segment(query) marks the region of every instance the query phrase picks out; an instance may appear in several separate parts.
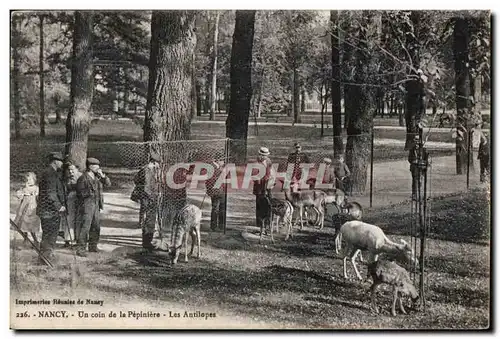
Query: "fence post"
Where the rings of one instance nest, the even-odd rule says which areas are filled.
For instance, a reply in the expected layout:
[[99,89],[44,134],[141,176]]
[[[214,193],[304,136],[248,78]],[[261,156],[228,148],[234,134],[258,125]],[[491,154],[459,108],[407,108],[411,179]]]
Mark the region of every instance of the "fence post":
[[467,136],[467,177],[466,184],[467,190],[469,190],[470,172],[471,147],[471,135],[472,129],[468,129]]
[[374,131],[373,124],[372,122],[371,141],[371,149],[370,168],[370,208],[372,207],[373,193],[373,164],[374,158],[373,160],[374,146]]
[[[227,216],[227,183],[224,187],[225,194],[224,195],[224,204],[225,208],[224,213],[225,216],[224,221],[224,225],[223,234],[226,234]],[[229,146],[230,138],[226,138],[225,143],[225,155],[224,153],[225,161],[225,165],[227,165],[229,161]]]

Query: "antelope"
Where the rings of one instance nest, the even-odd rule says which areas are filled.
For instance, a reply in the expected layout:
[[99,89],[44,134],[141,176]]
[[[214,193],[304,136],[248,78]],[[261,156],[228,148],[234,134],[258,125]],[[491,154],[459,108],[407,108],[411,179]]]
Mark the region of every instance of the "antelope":
[[277,199],[279,198],[270,198],[271,202],[272,215],[271,224],[271,238],[274,244],[273,231],[274,219],[276,219],[276,229],[279,233],[279,225],[280,217],[287,229],[287,233],[285,238],[285,242],[292,234],[292,221],[293,213],[294,209],[291,203],[287,200]]
[[376,290],[379,285],[384,283],[393,286],[393,299],[391,311],[392,316],[396,316],[396,302],[399,301],[400,310],[403,314],[407,314],[403,306],[400,294],[406,295],[410,295],[414,305],[419,298],[419,295],[416,289],[412,283],[408,272],[403,268],[392,261],[383,259],[368,264],[367,269],[373,280],[373,283],[370,288],[371,294],[371,305],[373,310],[377,313],[380,313],[376,303]]
[[347,280],[347,259],[349,256],[357,276],[361,280],[363,280],[356,266],[355,261],[359,253],[363,250],[369,252],[373,257],[373,261],[377,261],[379,254],[384,253],[390,254],[399,261],[405,261],[413,265],[417,265],[418,261],[410,245],[402,239],[400,244],[390,241],[380,227],[356,220],[343,223],[335,239],[336,254],[341,248],[341,243],[344,239],[347,244],[343,262],[344,276]]
[[324,222],[324,205],[326,196],[325,192],[317,190],[303,190],[295,192],[291,192],[290,188],[284,188],[283,191],[284,191],[286,200],[290,202],[294,208],[294,209],[298,209],[299,216],[301,224],[300,229],[303,230],[303,220],[302,216],[305,208],[312,207],[318,214],[320,222],[320,228],[323,228]]
[[202,215],[201,209],[192,204],[186,204],[177,214],[174,219],[173,223],[172,246],[171,244],[170,255],[172,264],[176,264],[179,256],[179,251],[184,241],[185,248],[185,262],[188,262],[188,254],[187,249],[188,235],[191,235],[191,250],[189,254],[191,256],[193,253],[195,242],[197,242],[197,258],[200,258],[200,247],[201,243],[200,232],[200,227]]

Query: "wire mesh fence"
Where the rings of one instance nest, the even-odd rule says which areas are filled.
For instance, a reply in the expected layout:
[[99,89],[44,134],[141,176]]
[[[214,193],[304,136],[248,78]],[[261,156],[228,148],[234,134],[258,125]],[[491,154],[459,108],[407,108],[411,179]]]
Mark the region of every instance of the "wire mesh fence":
[[[211,206],[212,198],[208,196],[204,182],[207,166],[220,160],[225,163],[237,163],[229,150],[237,141],[225,139],[211,139],[154,143],[132,142],[89,142],[87,155],[99,160],[102,171],[110,181],[110,186],[96,187],[102,191],[104,199],[103,211],[99,213],[91,208],[88,213],[98,213],[98,220],[91,218],[86,242],[94,244],[101,230],[94,229],[93,222],[100,224],[104,227],[119,228],[140,230],[144,223],[142,201],[134,202],[130,199],[135,186],[134,180],[140,169],[147,166],[152,152],[159,155],[160,181],[159,197],[155,202],[158,212],[155,216],[155,235],[167,244],[171,241],[173,217],[188,201],[206,210]],[[48,154],[59,151],[63,156],[67,145],[59,143],[13,143],[11,147],[10,174],[11,178],[11,215],[14,220],[16,215],[26,213],[28,220],[41,205],[47,205],[46,200],[51,201],[48,208],[53,210],[43,220],[48,233],[53,232],[49,242],[75,243],[81,231],[74,226],[83,222],[77,216],[82,214],[75,176],[81,176],[86,168],[75,169],[76,173],[61,172],[62,180],[60,203],[66,207],[65,213],[60,213],[58,204],[53,205],[54,195],[42,186],[47,184]],[[321,163],[328,157],[337,167],[332,138],[274,138],[270,136],[249,138],[243,148],[247,150],[242,164],[235,164],[236,186],[228,185],[226,210],[227,216],[225,223],[229,229],[244,226],[255,226],[255,199],[252,193],[252,184],[242,187],[246,164],[256,161],[260,147],[267,147],[270,152],[269,157],[279,171],[285,171],[291,154],[295,152],[295,143],[299,143],[302,151],[313,166],[308,175],[314,178]],[[373,152],[364,160],[365,172],[363,184],[354,182],[351,200],[357,201],[363,208],[370,207],[370,201],[375,208],[411,199],[411,176],[408,155],[402,140],[375,138]],[[429,142],[426,146],[431,162],[428,179],[430,184],[429,197],[467,190],[465,176],[457,176],[454,158],[455,144],[442,142]],[[476,161],[471,172],[471,187],[479,184],[479,167]],[[26,176],[30,172],[34,172],[37,189],[31,187]],[[210,213],[205,212],[203,218],[204,227],[209,226]],[[30,199],[34,201],[25,203],[30,208],[21,209],[22,202]],[[281,187],[275,187],[277,197],[283,195]],[[140,234],[133,245],[141,246]],[[180,187],[172,188],[169,177]],[[40,242],[40,226],[35,233]],[[36,189],[38,194],[37,198],[32,198]],[[195,175],[202,176],[196,180],[192,180]],[[94,201],[94,205],[99,207],[99,201]],[[25,232],[31,229],[21,227]],[[344,136],[344,146],[348,140]],[[371,152],[368,144],[367,152]]]

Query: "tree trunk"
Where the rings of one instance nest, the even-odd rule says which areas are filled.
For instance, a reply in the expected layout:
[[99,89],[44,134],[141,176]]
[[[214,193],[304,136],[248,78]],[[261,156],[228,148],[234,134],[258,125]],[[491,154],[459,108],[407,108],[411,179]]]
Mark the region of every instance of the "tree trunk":
[[215,120],[216,105],[217,99],[217,87],[216,83],[217,79],[217,68],[218,38],[219,24],[220,12],[216,10],[215,20],[213,30],[214,30],[213,35],[213,45],[211,57],[211,70],[210,74],[211,82],[210,118],[210,120]]
[[202,112],[202,108],[201,91],[201,85],[199,81],[199,80],[196,79],[195,88],[196,86],[196,104],[197,116],[201,116]]
[[192,70],[192,58],[196,41],[194,31],[195,11],[153,11],[151,26],[151,42],[148,91],[146,114],[144,128],[144,141],[162,142],[189,139],[193,100],[191,96],[193,83]]
[[13,36],[11,49],[12,53],[12,62],[13,66],[12,75],[12,95],[14,115],[14,121],[15,139],[19,139],[21,136],[21,129],[20,125],[21,121],[20,106],[20,94],[19,87],[20,67],[19,69],[20,62],[20,58],[19,54],[20,46],[21,32],[20,28],[21,24],[21,20],[20,16],[13,13],[11,21],[12,28],[12,36]]
[[231,160],[237,163],[245,163],[247,156],[247,149],[248,123],[250,111],[250,104],[252,93],[252,84],[251,80],[253,40],[254,36],[255,10],[245,11],[236,10],[236,15],[231,54],[230,76],[231,90],[229,110],[226,123],[226,137],[233,139],[230,146],[230,154]]
[[[361,86],[352,86],[349,90],[349,97],[355,98],[351,104],[353,109],[350,113],[347,130],[348,136],[346,147],[346,162],[351,171],[352,192],[364,193],[367,181],[367,171],[370,161],[370,155],[371,135],[373,127],[373,117],[376,107],[376,91],[369,85],[363,85]],[[379,12],[367,11],[363,11],[364,25],[368,29],[360,35],[359,49],[354,52],[355,71],[354,72],[354,82],[358,84],[370,84],[376,81],[372,70],[377,69],[378,61],[373,51],[376,49],[375,44],[379,41],[381,32],[381,15]]]
[[66,122],[66,152],[69,156],[70,160],[82,169],[85,168],[85,164],[87,155],[87,147],[90,124],[90,110],[93,97],[94,81],[92,54],[92,39],[93,17],[92,12],[76,11],[75,16],[73,38],[73,58],[71,69],[70,108]]
[[300,112],[303,113],[305,112],[305,92],[304,88],[302,88],[300,94],[301,99],[300,100]]
[[465,174],[467,170],[467,117],[470,107],[469,101],[470,93],[470,79],[468,62],[469,29],[467,19],[459,17],[455,19],[453,47],[455,63],[455,76],[456,98],[457,115],[456,124],[457,131],[461,131],[462,135],[457,135],[456,142],[456,170],[457,174]]
[[[192,96],[194,84],[193,79],[193,56],[196,43],[196,36],[194,31],[196,11],[153,11],[151,22],[151,40],[148,90],[144,130],[144,141],[149,142],[150,147],[149,151],[160,154],[162,169],[162,175],[166,176],[170,167],[174,164],[186,161],[187,156],[186,151],[185,140],[189,140],[192,114],[195,103]],[[179,170],[174,173],[173,178],[164,178],[164,183],[162,189],[163,196],[161,209],[162,213],[160,230],[164,238],[168,240],[167,233],[172,229],[174,217],[185,204],[187,197],[186,188],[174,188],[168,185],[169,179],[177,183],[185,181],[187,172]],[[185,141],[183,142],[169,142],[167,141]]]
[[341,75],[340,54],[340,41],[338,37],[340,33],[339,26],[339,15],[338,11],[330,11],[330,21],[333,27],[333,33],[331,37],[332,59],[331,58],[332,68],[332,82],[331,86],[332,108],[332,119],[334,142],[334,154],[337,156],[344,153],[344,149],[342,137],[342,127],[341,104],[341,84],[340,79]]
[[[405,113],[406,127],[407,132],[406,137],[405,150],[409,150],[412,146],[414,138],[419,133],[418,122],[423,114],[424,104],[423,106],[424,94],[424,90],[422,82],[419,80],[413,80],[406,82],[406,109]],[[413,67],[417,70],[420,66],[420,53],[418,40],[417,42],[414,36],[418,36],[418,32],[416,30],[413,36],[409,33],[406,40],[407,48],[413,62]],[[414,28],[417,30],[420,24],[420,19],[421,15],[420,11],[412,11],[410,17]],[[418,77],[418,74],[414,73],[412,74]]]
[[191,107],[191,119],[194,119],[198,114],[198,94],[197,89],[196,66],[196,54],[194,50],[193,51],[192,55],[191,72],[192,81],[191,92],[191,98],[192,102]]
[[300,84],[298,70],[295,66],[293,69],[293,103],[294,119],[294,123],[300,123],[301,121],[300,106]]
[[321,132],[320,136],[323,137],[324,135],[324,117],[325,109],[324,100],[325,102],[323,94],[324,84],[321,84],[320,92],[319,99],[320,97],[321,111]]
[[46,132],[45,134],[46,120],[45,116],[44,85],[44,31],[43,27],[44,15],[39,15],[39,36],[40,40],[39,49],[39,76],[40,86],[39,97],[40,119],[40,136],[45,138]]

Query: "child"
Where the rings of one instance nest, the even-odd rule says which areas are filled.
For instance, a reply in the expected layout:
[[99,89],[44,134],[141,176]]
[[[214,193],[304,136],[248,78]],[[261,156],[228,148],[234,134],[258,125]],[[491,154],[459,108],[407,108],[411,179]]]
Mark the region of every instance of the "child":
[[40,218],[36,215],[37,199],[39,189],[36,183],[36,175],[32,172],[30,172],[25,175],[25,186],[17,191],[16,194],[21,201],[16,213],[15,222],[27,237],[27,233],[30,233],[37,247],[39,243],[36,235],[40,230]]

